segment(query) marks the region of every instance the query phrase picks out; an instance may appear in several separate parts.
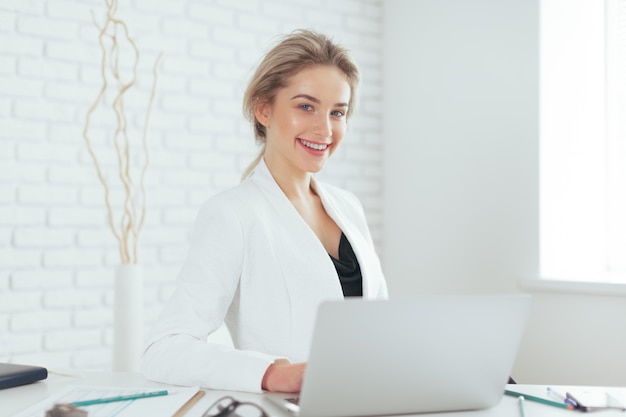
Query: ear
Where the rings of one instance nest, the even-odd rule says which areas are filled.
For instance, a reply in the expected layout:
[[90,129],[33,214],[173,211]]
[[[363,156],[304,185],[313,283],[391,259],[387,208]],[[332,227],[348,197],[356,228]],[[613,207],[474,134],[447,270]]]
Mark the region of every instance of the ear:
[[256,120],[262,125],[267,128],[269,124],[271,116],[271,106],[269,102],[262,100],[264,101],[259,101],[255,104],[254,108],[254,112]]

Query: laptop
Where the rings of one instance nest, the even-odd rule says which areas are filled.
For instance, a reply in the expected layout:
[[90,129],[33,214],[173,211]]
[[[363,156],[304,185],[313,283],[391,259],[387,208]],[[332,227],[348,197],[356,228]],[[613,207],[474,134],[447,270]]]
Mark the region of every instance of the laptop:
[[0,363],[0,389],[8,388],[27,384],[46,379],[48,375],[48,372],[46,368],[38,366],[7,363]]
[[525,328],[531,305],[531,296],[523,294],[501,295],[435,295],[377,300],[349,299],[322,303],[318,310],[312,338],[311,349],[301,391],[294,400],[294,394],[266,393],[267,398],[301,417],[346,417],[469,410],[488,408],[497,404],[503,396]]

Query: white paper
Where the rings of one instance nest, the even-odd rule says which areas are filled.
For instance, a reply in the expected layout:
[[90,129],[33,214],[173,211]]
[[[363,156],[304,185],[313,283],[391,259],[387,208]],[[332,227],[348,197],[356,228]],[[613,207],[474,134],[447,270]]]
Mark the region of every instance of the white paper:
[[[183,388],[167,389],[168,395],[159,396],[125,401],[114,402],[81,407],[81,409],[88,411],[88,417],[171,417],[199,391],[199,387]],[[69,403],[79,401],[159,391],[165,388],[153,387],[128,388],[124,387],[85,386],[68,386],[61,391],[17,414],[13,417],[44,417],[47,410],[51,409],[56,403]]]

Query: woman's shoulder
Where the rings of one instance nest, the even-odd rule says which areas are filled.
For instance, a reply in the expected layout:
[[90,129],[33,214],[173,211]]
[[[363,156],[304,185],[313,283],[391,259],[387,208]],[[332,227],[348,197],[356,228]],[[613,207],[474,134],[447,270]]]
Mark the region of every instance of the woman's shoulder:
[[260,197],[260,194],[258,189],[252,181],[247,180],[231,188],[217,192],[217,193],[207,199],[202,206],[201,210],[221,210],[236,211],[250,207],[250,205],[254,205]]

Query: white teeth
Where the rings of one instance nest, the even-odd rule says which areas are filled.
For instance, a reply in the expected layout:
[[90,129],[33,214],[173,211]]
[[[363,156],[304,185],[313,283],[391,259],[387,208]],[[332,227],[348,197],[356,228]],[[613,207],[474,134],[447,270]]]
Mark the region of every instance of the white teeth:
[[312,149],[320,151],[323,150],[324,150],[329,146],[326,144],[317,144],[313,143],[303,140],[301,140],[301,143],[306,146]]

